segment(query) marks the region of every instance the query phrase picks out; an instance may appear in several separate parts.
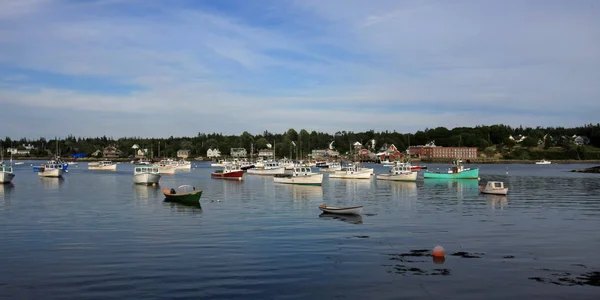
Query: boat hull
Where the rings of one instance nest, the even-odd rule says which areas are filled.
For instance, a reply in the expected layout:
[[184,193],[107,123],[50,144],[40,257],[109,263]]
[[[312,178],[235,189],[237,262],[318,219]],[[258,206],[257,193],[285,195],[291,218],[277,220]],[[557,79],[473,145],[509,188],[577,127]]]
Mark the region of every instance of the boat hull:
[[0,183],[4,184],[5,183],[10,183],[14,177],[15,175],[13,173],[1,172],[0,173]]
[[64,170],[60,169],[44,169],[43,171],[39,171],[38,174],[38,176],[43,177],[56,177],[54,178],[62,177]]
[[425,172],[423,177],[426,179],[478,179],[479,177],[479,170],[480,169],[477,168],[473,169],[465,170],[459,173],[445,173],[431,172],[429,171]]
[[503,196],[507,195],[508,191],[508,188],[496,189],[487,189],[483,187],[480,186],[479,188],[481,193],[484,194],[499,195],[503,195]]
[[88,170],[95,170],[112,171],[116,171],[117,167],[117,165],[115,164],[111,165],[104,166],[94,165],[88,165]]
[[278,167],[280,168],[266,169],[254,168],[246,170],[247,174],[258,175],[263,175],[270,176],[280,174],[284,174],[285,172],[285,168],[283,167]]
[[170,190],[166,189],[162,190],[164,197],[165,195],[165,201],[170,202],[175,202],[189,204],[199,204],[199,198],[200,200],[202,194],[202,190],[197,190],[189,193],[181,194],[170,194]]
[[334,207],[322,205],[318,208],[322,211],[328,213],[336,214],[353,215],[358,215],[362,214],[363,206],[347,207]]
[[242,180],[243,178],[244,171],[242,170],[238,170],[240,171],[227,172],[221,173],[215,172],[211,173],[211,178],[220,179],[238,180]]
[[133,178],[134,184],[147,185],[149,185],[158,184],[161,176],[160,174],[150,173],[143,173],[141,174],[137,174],[133,175]]
[[333,173],[329,175],[329,178],[351,179],[370,179],[372,173],[370,169],[364,171],[354,172],[338,171]]
[[303,185],[311,185],[318,186],[322,185],[323,178],[323,174],[313,174],[315,175],[305,176],[275,176],[274,179],[274,183],[288,184]]
[[158,169],[160,174],[175,174],[177,168],[172,166],[159,166]]
[[379,180],[400,181],[415,181],[417,180],[418,172],[414,171],[409,173],[395,174],[380,174],[376,175],[376,179]]

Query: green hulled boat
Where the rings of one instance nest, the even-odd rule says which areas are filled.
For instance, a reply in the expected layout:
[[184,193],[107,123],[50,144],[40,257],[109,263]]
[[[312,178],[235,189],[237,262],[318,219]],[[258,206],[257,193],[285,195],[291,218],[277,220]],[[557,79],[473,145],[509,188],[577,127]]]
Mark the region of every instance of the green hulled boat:
[[199,204],[199,200],[202,194],[202,190],[197,190],[193,187],[189,185],[183,185],[179,187],[178,186],[177,190],[173,189],[163,189],[162,191],[165,197],[165,201],[170,202],[176,202],[190,204]]
[[464,168],[460,160],[456,160],[458,161],[453,162],[452,166],[445,172],[437,172],[427,171],[423,174],[425,179],[479,179],[478,173],[480,169],[476,168],[472,169],[468,168]]

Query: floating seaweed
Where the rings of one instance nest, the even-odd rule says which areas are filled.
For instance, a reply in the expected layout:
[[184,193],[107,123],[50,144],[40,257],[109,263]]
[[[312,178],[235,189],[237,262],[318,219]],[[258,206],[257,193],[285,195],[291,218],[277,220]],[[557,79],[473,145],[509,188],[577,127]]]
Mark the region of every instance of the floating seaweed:
[[483,253],[470,253],[462,251],[461,252],[457,252],[450,255],[454,256],[458,256],[464,258],[480,258],[485,254]]
[[592,286],[596,286],[600,287],[600,272],[596,271],[584,273],[578,276],[574,276],[569,272],[564,272],[555,270],[545,269],[540,269],[543,271],[547,271],[552,272],[546,277],[529,277],[528,279],[536,281],[542,283],[546,283],[558,285],[563,286],[581,286],[585,285]]

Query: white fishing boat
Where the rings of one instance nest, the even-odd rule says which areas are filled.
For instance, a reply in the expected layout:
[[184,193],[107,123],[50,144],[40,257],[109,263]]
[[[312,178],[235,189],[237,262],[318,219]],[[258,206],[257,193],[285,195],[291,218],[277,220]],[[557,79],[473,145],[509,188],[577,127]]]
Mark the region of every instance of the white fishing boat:
[[544,159],[543,159],[539,161],[534,162],[536,163],[534,164],[542,165],[551,164],[551,162]]
[[148,160],[143,158],[138,159],[140,160],[135,160],[131,161],[132,164],[142,166],[147,166],[152,165],[151,161]]
[[57,177],[55,178],[62,177],[62,176],[66,170],[64,169],[64,165],[55,161],[51,161],[46,164],[43,164],[35,169],[38,173],[38,176],[43,177]]
[[332,172],[341,171],[342,169],[342,167],[340,163],[338,162],[328,162],[323,165],[322,163],[319,167],[318,165],[320,171],[325,172]]
[[153,185],[158,183],[161,177],[158,167],[150,166],[136,166],[134,169],[134,173],[133,178],[134,184],[138,184]]
[[355,164],[343,168],[339,171],[336,171],[329,175],[329,178],[354,179],[370,179],[373,171],[373,169],[369,168],[363,168],[358,165],[360,164]]
[[[4,149],[0,147],[0,183],[10,183],[14,177],[15,175],[14,176],[12,165],[10,166],[6,166],[3,161],[3,157]],[[11,163],[12,161],[12,152],[11,154]]]
[[247,170],[247,174],[258,175],[269,175],[284,174],[285,172],[285,168],[281,166],[278,162],[266,162],[263,167],[259,168],[259,167],[252,168]]
[[112,171],[116,171],[117,167],[117,164],[111,161],[105,160],[101,161],[95,162],[90,162],[88,165],[88,170],[99,170]]
[[22,165],[25,163],[23,162],[15,162],[14,165]]
[[358,215],[362,214],[363,206],[338,207],[330,206],[324,204],[319,206],[319,209],[324,212],[336,214],[341,214]]
[[0,184],[6,183],[10,183],[14,177],[15,176],[13,170],[12,166],[10,166],[4,165],[4,163],[0,161]]
[[276,174],[274,177],[274,183],[292,184],[305,185],[321,185],[323,180],[323,173],[313,173],[310,167],[294,167],[291,173],[281,174]]
[[169,166],[174,168],[177,170],[190,170],[191,168],[191,162],[183,160],[183,159],[177,161],[169,158],[165,159],[163,159],[158,162],[153,164],[155,166]]
[[411,167],[409,163],[398,163],[396,166],[391,167],[388,174],[377,174],[375,179],[381,180],[404,181],[417,181],[418,172],[414,171],[411,171]]
[[228,162],[224,160],[219,160],[218,162],[212,163],[211,162],[211,167],[222,167],[227,164],[231,164],[231,162]]
[[502,195],[507,195],[508,191],[508,187],[504,187],[504,183],[503,182],[495,181],[488,181],[485,187],[481,186],[479,186],[480,192],[485,194]]

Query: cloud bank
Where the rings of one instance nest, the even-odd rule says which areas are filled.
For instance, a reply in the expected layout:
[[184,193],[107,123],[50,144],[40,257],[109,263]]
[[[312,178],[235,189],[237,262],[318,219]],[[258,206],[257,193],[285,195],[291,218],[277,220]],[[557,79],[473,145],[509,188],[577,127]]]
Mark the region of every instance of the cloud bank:
[[63,136],[69,134],[84,136],[145,136],[194,135],[198,132],[259,133],[265,130],[281,132],[291,128],[332,132],[340,130],[392,130],[407,132],[439,126],[452,127],[499,123],[528,126],[572,126],[598,122],[600,93],[600,5],[593,1],[376,1],[201,1],[86,0],[0,0],[0,123],[4,134],[12,137]]

